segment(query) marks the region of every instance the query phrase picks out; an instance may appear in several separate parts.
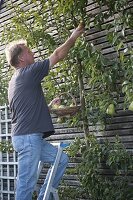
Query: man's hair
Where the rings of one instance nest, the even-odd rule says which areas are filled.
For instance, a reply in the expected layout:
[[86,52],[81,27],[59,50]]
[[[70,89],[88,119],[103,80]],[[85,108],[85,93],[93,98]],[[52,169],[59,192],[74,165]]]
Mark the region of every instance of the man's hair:
[[5,52],[7,61],[9,65],[14,67],[16,68],[18,64],[18,57],[22,52],[23,50],[22,45],[27,46],[27,41],[23,39],[19,39],[21,40],[17,40],[9,43],[6,47]]

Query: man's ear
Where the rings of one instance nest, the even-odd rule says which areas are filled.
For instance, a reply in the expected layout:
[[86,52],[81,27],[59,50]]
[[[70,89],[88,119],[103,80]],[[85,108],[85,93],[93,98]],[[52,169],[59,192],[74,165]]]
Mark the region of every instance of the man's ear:
[[18,62],[24,62],[24,58],[22,54],[18,56]]

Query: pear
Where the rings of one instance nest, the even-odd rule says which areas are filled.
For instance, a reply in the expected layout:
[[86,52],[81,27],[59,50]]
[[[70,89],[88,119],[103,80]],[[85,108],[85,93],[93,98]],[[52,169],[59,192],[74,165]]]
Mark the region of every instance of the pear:
[[54,104],[53,103],[52,108],[55,109],[59,108],[59,105],[58,104]]
[[57,119],[57,123],[63,123],[64,122],[64,118],[62,117],[58,117]]
[[129,106],[128,109],[128,110],[133,111],[133,101],[132,101]]
[[65,108],[65,106],[63,105],[61,105],[57,108]]
[[60,117],[57,118],[57,123],[62,123],[63,121],[64,120]]
[[106,112],[107,114],[113,116],[115,113],[115,108],[114,104],[110,104],[107,109]]
[[70,114],[69,114],[65,116],[67,120],[68,119],[70,118]]
[[74,105],[74,103],[70,104],[70,107],[73,107]]

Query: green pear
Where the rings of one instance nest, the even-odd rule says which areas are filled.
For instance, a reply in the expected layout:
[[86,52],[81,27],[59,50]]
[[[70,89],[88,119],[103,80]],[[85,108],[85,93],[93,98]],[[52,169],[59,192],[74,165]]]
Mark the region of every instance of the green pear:
[[113,116],[115,113],[115,108],[114,104],[110,104],[107,109],[106,112],[107,114]]
[[132,101],[129,106],[128,109],[128,110],[133,111],[133,101]]

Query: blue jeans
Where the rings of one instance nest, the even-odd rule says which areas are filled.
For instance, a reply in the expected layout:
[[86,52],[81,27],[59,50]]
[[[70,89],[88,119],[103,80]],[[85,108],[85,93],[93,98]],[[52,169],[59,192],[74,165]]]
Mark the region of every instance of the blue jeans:
[[[18,171],[16,187],[16,200],[32,200],[32,196],[35,186],[37,182],[37,173],[39,161],[44,161],[42,162],[53,164],[55,160],[57,152],[57,148],[51,144],[46,141],[46,140],[42,138],[42,134],[40,133],[34,133],[32,134],[16,136],[13,136],[12,139],[13,146],[16,152],[18,152]],[[58,168],[57,172],[54,179],[53,186],[55,188],[57,188],[63,175],[68,163],[68,156],[64,153],[62,153],[61,159]],[[42,200],[44,194],[48,179],[49,179],[50,169],[49,170],[45,180],[40,190],[39,197],[38,195],[38,200]],[[52,199],[52,197],[49,198]]]

